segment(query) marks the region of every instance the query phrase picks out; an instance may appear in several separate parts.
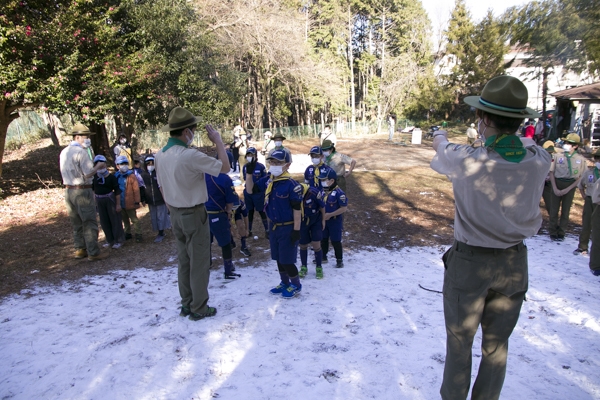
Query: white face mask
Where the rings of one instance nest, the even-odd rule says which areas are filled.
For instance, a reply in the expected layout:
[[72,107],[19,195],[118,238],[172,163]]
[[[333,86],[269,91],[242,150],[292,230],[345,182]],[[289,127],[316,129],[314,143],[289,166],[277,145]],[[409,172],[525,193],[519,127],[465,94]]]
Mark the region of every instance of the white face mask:
[[88,139],[84,139],[83,142],[82,146],[85,148],[87,148],[91,146],[91,139],[87,138]]
[[317,165],[321,162],[321,159],[319,158],[311,158],[311,160],[312,164],[316,166]]
[[328,188],[329,186],[329,182],[326,180],[321,180],[321,186],[324,188]]
[[274,176],[280,176],[283,172],[283,166],[276,166],[272,165],[271,167],[270,165],[269,172]]
[[326,157],[330,155],[332,153],[329,151],[323,151],[323,155]]
[[194,139],[194,132],[189,129],[188,129],[191,134],[191,138],[187,141],[187,146],[189,146],[193,143]]
[[251,156],[247,156],[249,157],[246,157],[247,162],[250,163],[253,161],[253,157]]
[[150,165],[147,167],[148,172],[150,172],[154,171],[155,167],[156,166]]
[[120,165],[119,168],[120,172],[125,173],[129,170],[129,166],[127,165]]
[[280,140],[276,140],[278,141],[274,141],[276,147],[281,147],[283,142]]
[[571,152],[572,148],[573,148],[572,145],[568,144],[563,144],[563,150],[567,152]]
[[107,171],[107,169],[105,168],[101,169],[100,169],[96,172],[101,175],[102,175],[106,173]]
[[120,143],[122,144],[126,144],[126,139],[124,138],[122,139],[120,139]]

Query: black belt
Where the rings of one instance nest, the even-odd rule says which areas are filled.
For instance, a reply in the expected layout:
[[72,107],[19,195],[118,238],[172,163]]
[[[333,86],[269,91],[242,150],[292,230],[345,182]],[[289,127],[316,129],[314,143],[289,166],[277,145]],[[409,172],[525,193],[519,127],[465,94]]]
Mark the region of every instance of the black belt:
[[192,209],[200,207],[204,207],[204,203],[203,203],[190,207],[181,207],[169,206],[171,207],[178,210],[185,210]]
[[473,253],[499,253],[511,251],[520,251],[525,248],[525,243],[521,242],[505,249],[497,248],[490,248],[486,247],[472,246],[460,241],[455,241],[455,249],[459,251],[465,251]]

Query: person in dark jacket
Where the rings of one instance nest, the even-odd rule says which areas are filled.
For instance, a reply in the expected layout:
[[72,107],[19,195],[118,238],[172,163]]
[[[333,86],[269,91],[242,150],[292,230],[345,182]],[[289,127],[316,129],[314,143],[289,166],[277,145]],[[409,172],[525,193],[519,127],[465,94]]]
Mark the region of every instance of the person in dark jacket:
[[145,165],[146,171],[142,171],[141,175],[144,181],[145,187],[145,200],[149,207],[153,232],[154,231],[159,231],[154,241],[156,243],[162,242],[165,236],[165,229],[171,229],[171,223],[169,213],[158,184],[154,163],[155,160],[153,155],[150,155],[145,158]]
[[[120,198],[121,194],[117,178],[105,168],[102,168],[97,171],[93,178],[92,187],[95,194],[97,207],[101,225],[105,235],[106,241],[105,247],[111,247],[114,249],[119,249],[125,241],[125,235],[122,223]],[[99,162],[107,163],[107,159],[102,155],[96,155],[93,161],[95,166]]]

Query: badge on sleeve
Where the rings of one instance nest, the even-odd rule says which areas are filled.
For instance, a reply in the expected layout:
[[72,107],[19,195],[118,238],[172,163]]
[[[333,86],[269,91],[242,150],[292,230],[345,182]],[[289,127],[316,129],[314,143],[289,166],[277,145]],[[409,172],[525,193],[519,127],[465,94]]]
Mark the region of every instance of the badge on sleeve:
[[302,187],[299,183],[298,185],[294,187],[293,191],[296,193],[301,194],[302,192]]
[[340,198],[341,201],[344,202],[346,201],[346,195],[341,195]]

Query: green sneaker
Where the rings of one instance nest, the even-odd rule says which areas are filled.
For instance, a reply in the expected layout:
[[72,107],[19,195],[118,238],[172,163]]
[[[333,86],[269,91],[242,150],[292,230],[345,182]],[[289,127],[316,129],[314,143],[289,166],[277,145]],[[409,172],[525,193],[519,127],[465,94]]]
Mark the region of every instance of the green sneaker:
[[316,279],[323,279],[323,268],[321,267],[316,267]]
[[303,265],[302,265],[300,269],[299,274],[300,278],[304,278],[307,274],[308,271],[307,266]]

